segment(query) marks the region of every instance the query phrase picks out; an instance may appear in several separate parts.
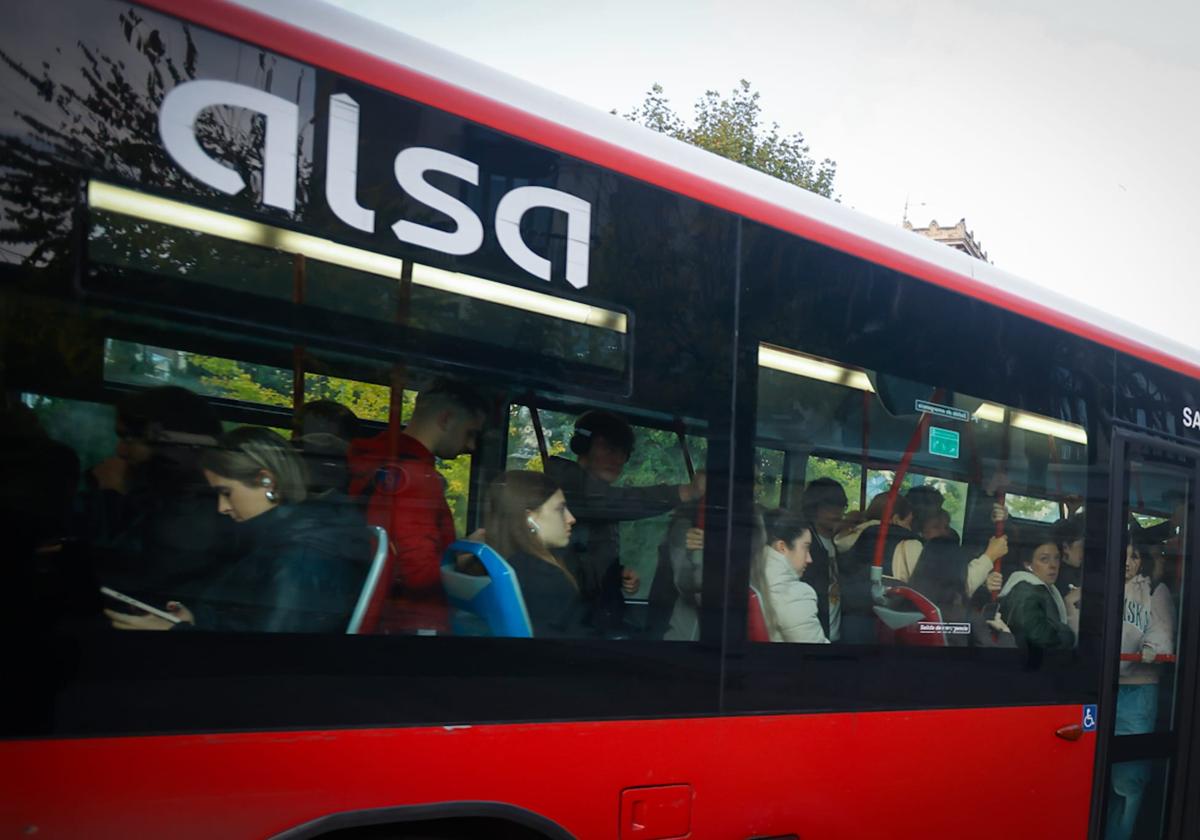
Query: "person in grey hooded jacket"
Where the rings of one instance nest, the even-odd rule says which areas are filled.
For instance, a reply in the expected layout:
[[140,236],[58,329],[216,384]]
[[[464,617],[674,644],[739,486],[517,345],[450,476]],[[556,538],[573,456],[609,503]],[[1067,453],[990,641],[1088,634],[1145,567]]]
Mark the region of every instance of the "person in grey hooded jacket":
[[818,615],[817,595],[813,587],[801,580],[812,560],[809,551],[813,536],[810,525],[798,515],[783,509],[765,511],[763,518],[766,541],[752,568],[752,579],[762,598],[764,616],[771,641],[822,644],[830,642],[823,631]]

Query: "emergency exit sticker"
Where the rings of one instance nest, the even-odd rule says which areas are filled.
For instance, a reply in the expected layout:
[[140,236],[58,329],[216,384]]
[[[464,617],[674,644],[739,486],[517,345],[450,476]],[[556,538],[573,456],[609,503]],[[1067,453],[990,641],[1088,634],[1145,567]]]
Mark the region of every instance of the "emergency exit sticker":
[[955,431],[934,426],[930,426],[929,431],[928,450],[930,454],[941,457],[958,459],[960,451],[960,434]]

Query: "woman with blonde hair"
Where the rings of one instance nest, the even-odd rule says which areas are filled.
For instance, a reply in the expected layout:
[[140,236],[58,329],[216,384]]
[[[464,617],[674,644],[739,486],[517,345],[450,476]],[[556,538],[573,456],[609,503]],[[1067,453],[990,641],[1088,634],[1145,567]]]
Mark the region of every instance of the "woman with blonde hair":
[[307,502],[307,476],[303,462],[286,440],[267,428],[241,427],[223,436],[218,446],[203,453],[199,461],[205,480],[216,493],[216,510],[237,523],[239,553],[236,560],[206,588],[191,609],[173,600],[166,608],[181,620],[177,624],[153,615],[132,615],[112,610],[105,611],[116,629],[157,630],[189,628],[235,632],[344,632],[358,597],[373,548],[366,528],[341,506]]
[[494,480],[489,489],[485,525],[488,544],[506,560],[515,572],[536,637],[577,636],[588,634],[584,624],[586,606],[581,599],[577,580],[555,552],[567,547],[575,518],[567,508],[564,495],[557,483],[543,473],[527,471],[507,471]]

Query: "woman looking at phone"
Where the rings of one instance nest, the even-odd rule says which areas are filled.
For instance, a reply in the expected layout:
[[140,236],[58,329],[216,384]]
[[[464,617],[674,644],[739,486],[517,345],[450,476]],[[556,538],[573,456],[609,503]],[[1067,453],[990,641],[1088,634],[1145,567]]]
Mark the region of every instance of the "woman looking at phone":
[[235,522],[238,551],[236,559],[207,586],[191,607],[172,601],[166,609],[180,619],[179,625],[151,614],[131,615],[113,610],[104,610],[115,629],[162,630],[185,628],[233,632],[344,632],[359,594],[372,549],[367,529],[345,507],[306,502],[307,478],[303,462],[283,438],[266,428],[242,427],[222,436],[218,446],[200,455],[202,474],[216,495],[216,511]]

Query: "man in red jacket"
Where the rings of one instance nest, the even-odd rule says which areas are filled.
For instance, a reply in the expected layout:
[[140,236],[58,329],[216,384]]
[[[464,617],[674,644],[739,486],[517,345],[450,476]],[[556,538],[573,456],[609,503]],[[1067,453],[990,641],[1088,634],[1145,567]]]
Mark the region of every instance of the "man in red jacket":
[[411,634],[440,633],[448,631],[448,611],[441,583],[440,562],[445,549],[456,539],[453,517],[445,498],[445,483],[436,469],[435,458],[452,459],[474,451],[489,408],[485,400],[467,385],[440,379],[418,395],[411,419],[393,443],[389,431],[370,439],[355,441],[350,448],[351,495],[367,497],[367,522],[383,527],[389,534],[389,555],[379,591],[363,619],[364,632]]

